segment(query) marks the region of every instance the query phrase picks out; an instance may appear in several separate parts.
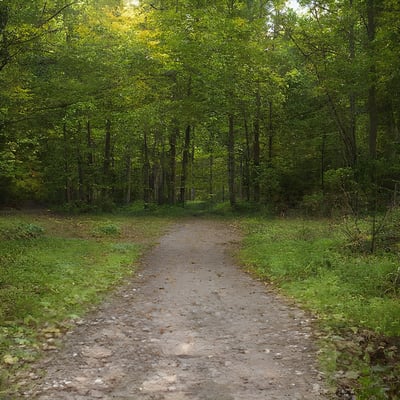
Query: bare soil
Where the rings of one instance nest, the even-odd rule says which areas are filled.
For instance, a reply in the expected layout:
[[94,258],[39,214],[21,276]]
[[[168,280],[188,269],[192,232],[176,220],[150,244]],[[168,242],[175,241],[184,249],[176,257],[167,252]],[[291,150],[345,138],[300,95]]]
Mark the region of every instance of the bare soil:
[[312,337],[312,322],[305,313],[276,296],[273,291],[247,274],[235,264],[231,255],[232,246],[240,239],[233,228],[218,222],[198,219],[175,224],[145,258],[139,273],[103,303],[99,309],[80,322],[75,329],[66,335],[62,348],[50,351],[31,376],[34,384],[20,397],[41,400],[121,399],[160,400],[275,400],[326,399],[324,385],[316,368],[316,350]]

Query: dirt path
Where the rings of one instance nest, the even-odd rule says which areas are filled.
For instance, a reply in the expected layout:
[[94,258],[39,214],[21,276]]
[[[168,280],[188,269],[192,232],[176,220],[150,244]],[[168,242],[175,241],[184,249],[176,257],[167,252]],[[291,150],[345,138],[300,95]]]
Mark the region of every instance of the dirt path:
[[72,332],[67,335],[63,349],[52,353],[41,365],[46,374],[43,379],[38,379],[34,389],[25,395],[29,399],[52,400],[108,399],[155,400],[244,400],[323,399],[321,382],[314,366],[315,352],[310,336],[311,329],[304,313],[280,301],[259,282],[255,281],[235,266],[227,251],[231,242],[237,239],[226,226],[213,221],[195,220],[177,224],[146,257],[140,274],[120,290],[93,315],[88,317]]

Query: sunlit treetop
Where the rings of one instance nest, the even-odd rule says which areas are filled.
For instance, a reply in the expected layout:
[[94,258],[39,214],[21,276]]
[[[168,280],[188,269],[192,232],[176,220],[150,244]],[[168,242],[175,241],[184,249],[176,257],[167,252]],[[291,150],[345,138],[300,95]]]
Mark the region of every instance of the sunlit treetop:
[[127,6],[135,7],[140,5],[140,0],[125,0],[126,7]]

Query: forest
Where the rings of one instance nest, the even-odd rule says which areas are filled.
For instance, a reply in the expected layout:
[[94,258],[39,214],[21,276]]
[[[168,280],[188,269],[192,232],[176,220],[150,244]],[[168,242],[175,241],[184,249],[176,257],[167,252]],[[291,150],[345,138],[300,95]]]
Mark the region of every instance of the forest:
[[[229,243],[242,269],[264,286],[310,313],[320,368],[332,399],[399,400],[400,363],[400,204],[400,6],[397,0],[0,0],[0,398],[33,398],[24,388],[40,378],[33,364],[47,352],[58,351],[67,332],[110,293],[128,282],[139,271],[143,254],[151,251],[169,228],[187,223],[187,229],[165,254],[187,250],[185,240],[195,237],[206,219],[211,233],[220,223],[240,238]],[[218,274],[203,286],[209,290],[223,276]],[[217,263],[211,259],[207,271]],[[214,291],[207,298],[216,299]]]
[[400,49],[400,9],[397,0],[301,0],[295,11],[282,0],[149,0],[135,1],[113,0],[2,0],[0,6],[0,204],[10,207],[38,204],[61,206],[67,209],[110,211],[114,207],[141,201],[145,204],[183,204],[191,199],[211,202],[229,201],[234,208],[246,203],[265,206],[273,212],[284,214],[289,209],[301,209],[314,214],[331,215],[335,210],[358,213],[381,210],[396,204],[399,179],[400,70],[398,64]]

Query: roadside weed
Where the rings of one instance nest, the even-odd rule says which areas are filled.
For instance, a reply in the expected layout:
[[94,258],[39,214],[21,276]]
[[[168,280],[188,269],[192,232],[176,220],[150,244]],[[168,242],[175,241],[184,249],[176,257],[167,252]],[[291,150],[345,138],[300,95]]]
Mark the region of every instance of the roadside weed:
[[72,322],[105,296],[115,286],[122,283],[124,278],[134,273],[137,260],[145,248],[153,242],[168,224],[167,220],[160,218],[138,218],[117,216],[65,217],[50,215],[29,216],[21,214],[13,217],[0,217],[0,393],[0,397],[8,393],[13,384],[13,376],[32,362],[49,346],[47,337],[51,336],[54,341],[50,346],[57,346],[59,336],[71,326]]
[[[326,220],[279,219],[261,220],[248,219],[243,221],[245,236],[244,245],[240,254],[243,262],[247,268],[261,278],[271,282],[289,296],[318,316],[321,330],[325,339],[321,358],[326,372],[341,385],[352,381],[357,389],[358,398],[382,400],[397,398],[390,395],[400,389],[400,385],[393,371],[399,369],[400,328],[399,273],[399,255],[393,251],[370,254],[363,252],[349,251],[348,236],[343,234],[342,227]],[[352,238],[350,247],[354,248],[357,239]],[[345,376],[338,376],[337,371],[344,371]],[[386,338],[394,338],[394,343]]]

